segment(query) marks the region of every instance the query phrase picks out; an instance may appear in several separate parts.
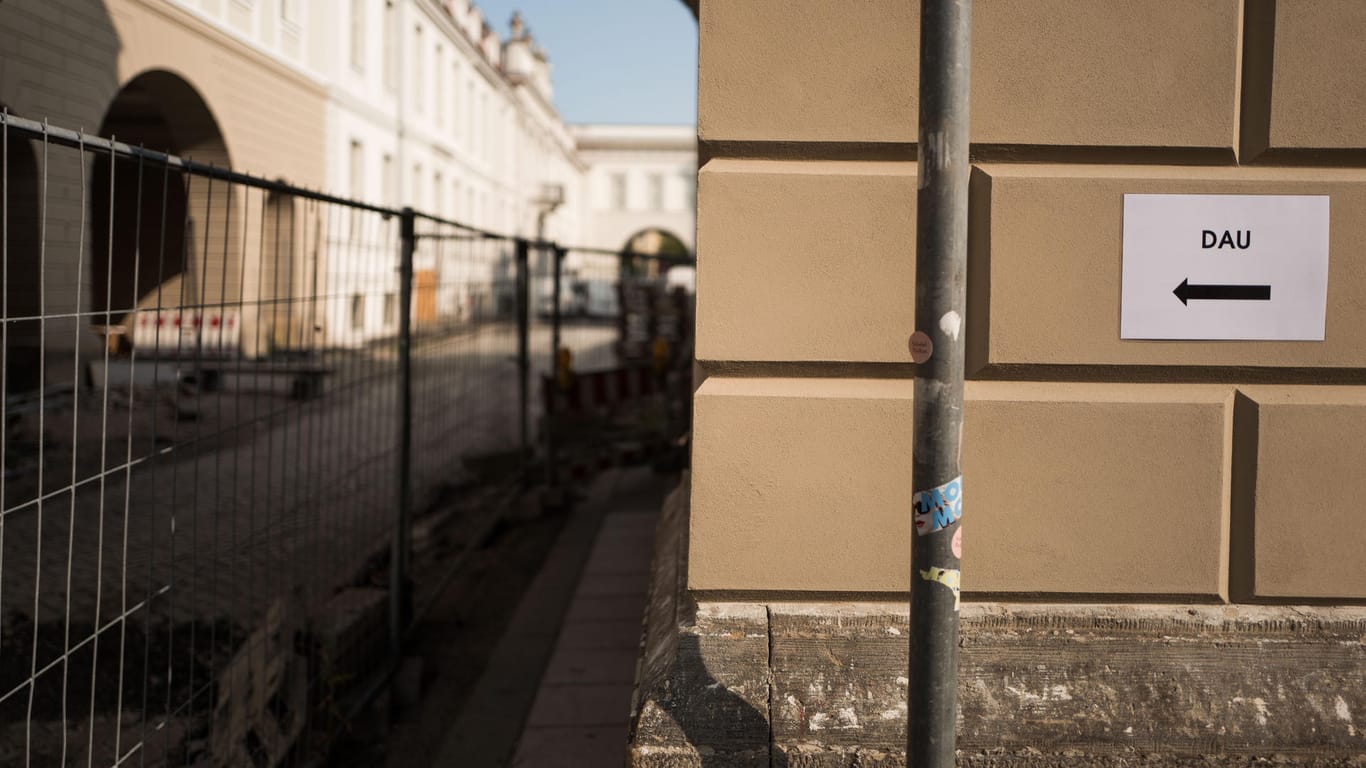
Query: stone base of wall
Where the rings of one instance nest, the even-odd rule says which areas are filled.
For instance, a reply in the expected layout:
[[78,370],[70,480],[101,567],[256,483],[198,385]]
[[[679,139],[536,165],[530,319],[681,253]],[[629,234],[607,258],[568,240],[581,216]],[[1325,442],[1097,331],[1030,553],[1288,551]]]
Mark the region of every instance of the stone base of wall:
[[[962,609],[958,739],[960,764],[971,766],[1112,765],[1211,766],[1261,763],[1366,766],[1366,607],[968,603]],[[688,493],[686,484],[668,501],[658,534],[646,640],[633,715],[629,764],[638,768],[773,766],[792,768],[866,768],[905,765],[908,634],[908,608],[902,603],[795,602],[693,603],[684,588]]]

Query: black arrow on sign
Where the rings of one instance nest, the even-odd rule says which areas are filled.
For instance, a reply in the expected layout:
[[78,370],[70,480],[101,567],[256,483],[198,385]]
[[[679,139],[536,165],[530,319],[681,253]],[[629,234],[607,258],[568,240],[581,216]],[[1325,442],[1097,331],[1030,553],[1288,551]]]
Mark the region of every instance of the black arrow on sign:
[[1188,305],[1188,300],[1251,300],[1266,301],[1271,299],[1271,285],[1195,285],[1189,284],[1188,279],[1183,279],[1182,283],[1173,290],[1174,295],[1182,301],[1183,305]]

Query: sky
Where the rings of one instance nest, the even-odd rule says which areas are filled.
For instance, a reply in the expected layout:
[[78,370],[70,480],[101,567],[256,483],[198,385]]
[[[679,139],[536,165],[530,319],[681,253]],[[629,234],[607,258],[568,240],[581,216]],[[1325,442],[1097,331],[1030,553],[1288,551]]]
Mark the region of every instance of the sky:
[[503,38],[508,37],[508,22],[513,11],[518,9],[536,41],[545,49],[551,64],[556,106],[567,123],[591,123],[694,124],[696,120],[697,24],[682,0],[474,0],[487,19]]

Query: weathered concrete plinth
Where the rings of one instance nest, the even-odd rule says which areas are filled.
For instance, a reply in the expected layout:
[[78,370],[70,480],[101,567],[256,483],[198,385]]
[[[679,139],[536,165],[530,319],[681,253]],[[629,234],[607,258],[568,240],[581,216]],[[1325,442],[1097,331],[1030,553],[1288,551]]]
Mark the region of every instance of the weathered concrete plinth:
[[[960,762],[968,766],[1137,765],[1245,765],[1262,762],[1308,765],[1366,765],[1366,607],[968,603],[963,605],[959,736]],[[905,765],[908,632],[908,606],[890,602],[692,602],[684,588],[687,519],[686,486],[669,499],[658,535],[644,656],[633,714],[629,763],[638,768],[785,766],[789,768],[863,768]]]

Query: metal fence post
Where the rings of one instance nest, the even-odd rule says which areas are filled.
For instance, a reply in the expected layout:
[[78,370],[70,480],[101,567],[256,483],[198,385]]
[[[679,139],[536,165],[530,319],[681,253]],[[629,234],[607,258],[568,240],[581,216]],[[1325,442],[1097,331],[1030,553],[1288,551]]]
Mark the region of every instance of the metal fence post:
[[519,430],[518,437],[519,465],[523,481],[526,481],[526,466],[528,459],[529,373],[530,367],[529,346],[529,242],[524,239],[517,239],[515,245],[515,281],[518,349],[517,354],[519,406]]
[[554,390],[558,389],[559,379],[562,313],[561,308],[562,286],[562,266],[566,250],[558,245],[551,245],[552,255],[552,313],[550,371],[551,390],[546,399],[546,413],[545,417],[546,429],[546,480],[548,488],[553,491],[557,486],[556,447],[554,424],[555,401]]
[[400,215],[400,232],[398,362],[399,403],[398,430],[399,435],[397,477],[398,495],[398,514],[391,547],[390,602],[390,632],[391,652],[396,663],[402,651],[402,635],[411,611],[411,591],[409,567],[412,510],[411,504],[412,399],[411,355],[413,278],[414,273],[413,262],[416,239],[414,210],[405,206]]
[[558,245],[548,244],[552,257],[551,329],[549,385],[545,394],[544,434],[545,450],[545,480],[547,487],[549,504],[556,505],[562,502],[556,494],[558,475],[556,463],[555,408],[556,395],[559,389],[560,357],[562,315],[561,307],[562,287],[562,266],[565,250]]
[[960,586],[962,487],[959,460],[962,434],[965,292],[968,229],[970,36],[971,0],[922,0],[920,30],[919,173],[915,327],[909,347],[917,367],[914,387],[911,612],[907,763],[918,768],[949,768],[954,766]]

